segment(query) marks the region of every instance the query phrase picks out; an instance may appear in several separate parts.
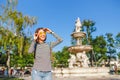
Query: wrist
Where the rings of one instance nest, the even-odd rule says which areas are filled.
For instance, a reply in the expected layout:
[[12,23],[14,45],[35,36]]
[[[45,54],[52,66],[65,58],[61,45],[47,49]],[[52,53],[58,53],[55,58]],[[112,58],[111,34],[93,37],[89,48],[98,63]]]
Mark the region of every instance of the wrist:
[[55,32],[51,31],[51,35],[52,34]]

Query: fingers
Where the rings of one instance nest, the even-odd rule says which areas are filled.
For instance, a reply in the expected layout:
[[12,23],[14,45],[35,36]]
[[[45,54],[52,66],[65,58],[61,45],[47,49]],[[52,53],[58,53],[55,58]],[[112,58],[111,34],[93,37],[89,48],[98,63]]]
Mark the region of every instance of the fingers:
[[35,41],[38,37],[38,34],[36,32],[34,35],[34,39]]
[[39,35],[36,33],[33,35],[37,37]]
[[51,33],[53,31],[48,28],[44,28],[44,31],[48,33]]

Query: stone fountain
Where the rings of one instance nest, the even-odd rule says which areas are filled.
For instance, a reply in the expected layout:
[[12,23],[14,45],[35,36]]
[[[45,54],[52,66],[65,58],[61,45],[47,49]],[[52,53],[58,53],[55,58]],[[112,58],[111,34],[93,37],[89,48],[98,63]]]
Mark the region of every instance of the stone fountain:
[[87,34],[81,31],[82,27],[82,25],[79,18],[78,18],[75,23],[75,30],[71,35],[76,41],[76,45],[75,46],[71,46],[67,49],[71,52],[70,56],[71,56],[69,60],[68,59],[69,63],[69,68],[80,67],[89,67],[88,64],[89,64],[89,60],[87,56],[86,57],[86,52],[90,51],[91,49],[92,51],[92,46],[88,45],[82,45],[82,40],[86,35]]
[[92,46],[90,45],[83,45],[82,42],[83,38],[87,37],[86,36],[86,33],[81,31],[82,29],[82,25],[79,18],[78,18],[75,23],[75,29],[73,33],[70,35],[76,40],[76,44],[74,46],[70,46],[68,49],[70,53],[70,59],[68,60],[69,64],[68,68],[55,68],[53,71],[54,75],[57,77],[62,77],[60,76],[64,77],[79,76],[96,76],[101,75],[105,76],[103,75],[106,75],[110,74],[107,72],[109,72],[109,68],[105,67],[104,68],[102,67],[89,67],[89,65],[90,63],[88,58],[86,54],[88,54],[85,52],[90,52],[88,51],[92,50]]

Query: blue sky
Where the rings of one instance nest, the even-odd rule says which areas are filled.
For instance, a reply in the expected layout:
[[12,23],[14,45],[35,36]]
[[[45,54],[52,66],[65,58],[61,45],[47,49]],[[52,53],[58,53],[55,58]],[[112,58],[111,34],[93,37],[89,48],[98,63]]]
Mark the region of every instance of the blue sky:
[[[59,45],[56,46],[53,50],[53,51],[57,51],[62,49],[65,46],[71,46],[71,36],[70,36],[73,31],[73,30],[75,27],[75,21],[77,18],[78,17],[80,18],[81,22],[86,19],[89,19],[94,21],[95,23],[96,21],[95,27],[97,28],[96,32],[93,33],[94,38],[96,36],[103,35],[107,32],[108,34],[109,32],[114,34],[115,36],[119,31],[120,33],[120,0],[19,0],[17,8],[17,10],[21,12],[25,15],[36,16],[38,20],[38,23],[34,26],[33,31],[34,32],[37,27],[47,27],[51,29],[55,32],[60,36],[63,38],[63,42]],[[50,41],[54,40],[53,37],[48,35],[48,41]],[[4,1],[2,0],[0,0],[0,3]]]

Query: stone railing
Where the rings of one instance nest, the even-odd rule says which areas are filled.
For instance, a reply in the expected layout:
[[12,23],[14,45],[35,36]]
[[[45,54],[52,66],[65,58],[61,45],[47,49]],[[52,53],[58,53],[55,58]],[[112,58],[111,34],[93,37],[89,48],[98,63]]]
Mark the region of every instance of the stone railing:
[[109,75],[109,68],[105,67],[99,67],[95,68],[97,67],[94,67],[90,68],[72,68],[74,69],[66,68],[57,68],[53,70],[54,75],[57,77],[61,77],[61,76],[65,77],[74,76],[90,76],[103,75]]

